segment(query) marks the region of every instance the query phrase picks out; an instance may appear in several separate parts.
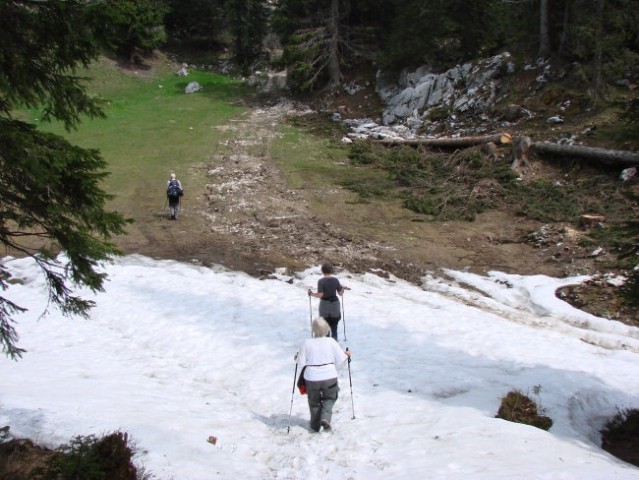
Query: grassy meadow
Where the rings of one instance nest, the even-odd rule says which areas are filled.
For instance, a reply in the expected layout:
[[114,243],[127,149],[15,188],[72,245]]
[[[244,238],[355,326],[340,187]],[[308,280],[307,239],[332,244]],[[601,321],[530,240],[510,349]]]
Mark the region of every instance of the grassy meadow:
[[[113,206],[131,216],[130,206],[144,210],[155,207],[160,210],[164,201],[164,184],[170,173],[175,170],[185,185],[193,184],[196,175],[190,167],[194,164],[205,164],[226,133],[216,128],[246,110],[240,102],[244,89],[239,83],[226,77],[205,72],[191,71],[188,77],[180,78],[168,66],[138,71],[120,69],[107,59],[102,59],[81,75],[87,78],[88,93],[105,99],[106,119],[84,119],[77,130],[67,133],[61,124],[41,124],[41,128],[62,135],[72,143],[85,148],[98,149],[108,164],[111,175],[107,177],[105,189],[117,196]],[[186,95],[184,89],[189,81],[198,81],[204,90],[194,94]],[[37,123],[37,112],[30,112],[28,120]]]
[[[206,182],[206,169],[215,164],[215,157],[225,153],[225,143],[236,133],[221,127],[248,114],[248,108],[242,100],[253,92],[237,80],[210,72],[190,70],[188,77],[178,77],[175,68],[162,60],[156,60],[151,69],[123,70],[109,59],[103,58],[79,75],[85,77],[88,92],[105,100],[106,119],[83,119],[77,130],[66,132],[60,123],[39,123],[37,111],[19,112],[18,116],[46,130],[62,135],[72,143],[85,148],[98,149],[108,164],[109,175],[105,181],[105,189],[116,196],[112,207],[139,222],[145,215],[161,213],[165,200],[164,185],[170,173],[175,172],[182,181],[188,193],[199,192]],[[347,149],[323,135],[316,135],[301,127],[282,124],[280,134],[257,155],[270,155],[281,168],[291,188],[317,187],[322,188],[352,178],[357,168],[345,165]],[[190,81],[197,81],[204,89],[188,96],[183,91]]]

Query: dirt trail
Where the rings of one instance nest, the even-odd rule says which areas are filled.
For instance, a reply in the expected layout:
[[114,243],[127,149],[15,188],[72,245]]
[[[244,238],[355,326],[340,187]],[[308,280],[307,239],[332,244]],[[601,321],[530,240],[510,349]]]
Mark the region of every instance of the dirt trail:
[[214,147],[210,160],[204,165],[192,165],[189,186],[182,214],[177,222],[170,222],[162,212],[128,212],[136,221],[118,244],[128,253],[139,253],[153,257],[197,262],[206,265],[219,264],[254,275],[264,275],[281,266],[294,270],[329,261],[352,271],[380,270],[417,282],[424,273],[442,268],[465,269],[480,273],[491,269],[524,274],[543,273],[555,276],[583,273],[579,264],[554,262],[549,253],[522,242],[523,237],[540,226],[497,212],[484,213],[475,222],[427,222],[397,204],[386,202],[358,203],[353,193],[336,186],[323,190],[314,186],[297,189],[290,189],[271,156],[273,140],[279,134],[278,126],[286,114],[294,113],[293,104],[280,104],[275,106],[252,109],[243,117],[221,127],[228,135],[227,140]]

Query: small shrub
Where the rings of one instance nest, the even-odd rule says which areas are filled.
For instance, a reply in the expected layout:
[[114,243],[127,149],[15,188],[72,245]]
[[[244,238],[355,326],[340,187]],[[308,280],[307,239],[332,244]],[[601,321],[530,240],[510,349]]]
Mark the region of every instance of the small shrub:
[[428,120],[435,122],[447,119],[451,112],[449,108],[450,107],[443,106],[439,107],[434,107],[428,111],[427,116]]
[[519,204],[520,213],[530,218],[544,222],[576,222],[581,212],[580,206],[576,200],[575,191],[575,187],[556,184],[554,180],[546,178],[541,178],[533,181],[529,184],[523,184],[513,189],[513,193]]
[[635,307],[639,307],[639,270],[634,270],[628,277],[622,288],[622,293],[625,301],[628,306]]
[[623,461],[639,466],[639,409],[631,409],[618,412],[605,426],[601,431],[602,437],[602,448]]
[[[500,418],[508,421],[530,425],[545,430],[549,430],[553,423],[551,418],[539,414],[537,404],[525,394],[517,390],[512,390],[501,400],[501,405],[495,418]],[[540,389],[536,387],[537,393]]]
[[357,164],[366,165],[375,163],[375,158],[373,154],[372,148],[369,142],[357,142],[352,145],[348,157],[354,165],[359,165]]
[[51,457],[44,468],[37,469],[35,478],[42,480],[140,480],[149,477],[138,472],[131,460],[133,452],[128,443],[128,434],[120,432],[116,432],[100,438],[93,436],[77,436],[68,443],[58,448]]
[[383,180],[377,180],[373,178],[351,178],[342,180],[339,184],[358,194],[361,202],[373,198],[379,198],[389,196],[389,190],[388,183]]
[[632,136],[635,140],[639,140],[639,98],[635,98],[627,102],[623,109],[623,112],[620,118],[625,121],[626,125],[628,126],[627,133]]

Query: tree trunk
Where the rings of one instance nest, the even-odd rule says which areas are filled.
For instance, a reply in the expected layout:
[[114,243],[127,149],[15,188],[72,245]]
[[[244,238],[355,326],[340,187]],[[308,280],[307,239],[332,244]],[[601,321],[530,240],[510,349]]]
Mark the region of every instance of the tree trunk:
[[597,0],[596,24],[595,49],[594,63],[593,68],[592,89],[595,99],[601,98],[602,94],[602,73],[603,51],[603,32],[605,0]]
[[629,151],[614,150],[595,147],[564,145],[542,142],[533,142],[529,136],[522,136],[513,140],[510,134],[505,133],[482,136],[456,137],[424,138],[410,140],[394,139],[371,140],[372,142],[387,145],[400,145],[425,146],[444,148],[465,148],[479,145],[512,143],[512,169],[519,169],[527,167],[529,163],[529,154],[532,150],[537,153],[572,157],[596,161],[600,163],[615,164],[624,164],[639,165],[639,154]]
[[549,30],[548,21],[548,0],[540,0],[539,32],[539,48],[538,57],[545,57],[549,56],[550,52]]
[[339,59],[339,20],[340,16],[339,11],[339,0],[331,0],[331,13],[329,23],[328,33],[330,37],[329,44],[329,57],[327,66],[329,77],[327,88],[332,92],[337,90],[341,83],[342,77]]
[[538,153],[556,155],[576,157],[588,160],[593,160],[600,163],[613,164],[630,164],[635,165],[639,164],[639,154],[628,151],[624,151],[612,150],[594,147],[579,146],[561,145],[549,143],[537,142],[533,142],[531,148]]
[[562,26],[562,31],[559,46],[558,53],[560,57],[563,57],[565,52],[568,36],[570,21],[570,11],[571,1],[567,0],[564,7],[564,12]]
[[446,148],[463,148],[478,145],[486,144],[492,142],[496,144],[506,144],[511,142],[511,136],[507,133],[502,133],[498,134],[485,136],[457,137],[427,138],[423,139],[404,140],[390,139],[374,140],[375,143],[390,144],[396,144],[419,145]]

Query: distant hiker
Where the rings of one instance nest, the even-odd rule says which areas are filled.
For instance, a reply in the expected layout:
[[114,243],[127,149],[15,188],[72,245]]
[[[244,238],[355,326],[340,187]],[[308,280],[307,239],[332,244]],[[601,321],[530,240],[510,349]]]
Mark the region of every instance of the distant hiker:
[[304,341],[297,356],[297,364],[302,367],[300,375],[305,379],[310,415],[310,429],[318,433],[321,427],[325,430],[330,430],[333,406],[338,397],[339,390],[337,369],[341,369],[350,357],[350,351],[343,351],[337,342],[332,338],[327,336],[330,328],[327,322],[322,318],[316,318],[312,323],[312,337]]
[[181,202],[181,198],[183,195],[183,189],[180,180],[177,179],[175,173],[171,173],[170,178],[167,183],[167,196],[169,208],[170,216],[170,220],[176,220],[180,210]]
[[332,276],[333,271],[333,267],[331,263],[326,263],[321,266],[323,277],[318,280],[317,289],[317,293],[313,293],[311,289],[308,290],[308,295],[320,299],[319,308],[319,315],[327,321],[331,330],[331,336],[338,341],[338,324],[341,318],[341,310],[338,295],[343,296],[344,289],[337,278]]

